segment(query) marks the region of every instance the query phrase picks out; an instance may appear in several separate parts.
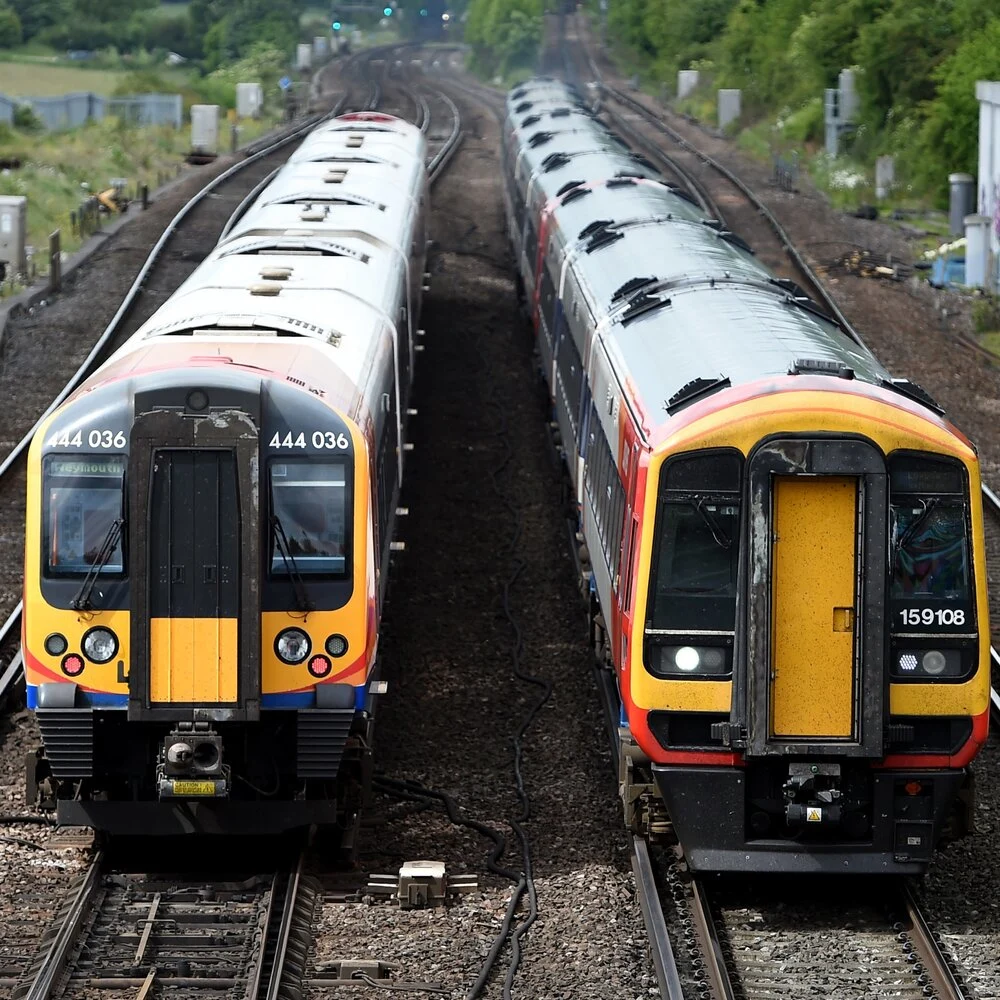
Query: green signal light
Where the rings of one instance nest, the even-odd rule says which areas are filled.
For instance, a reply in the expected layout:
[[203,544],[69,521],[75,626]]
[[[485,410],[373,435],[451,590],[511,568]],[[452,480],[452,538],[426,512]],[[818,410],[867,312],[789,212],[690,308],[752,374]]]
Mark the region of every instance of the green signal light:
[[340,31],[342,26],[341,21],[334,21],[332,24],[332,31]]
[[383,16],[387,17],[391,16],[393,12],[392,8],[388,6],[383,8]]
[[428,12],[427,8],[421,8],[419,14],[420,12],[420,16],[424,17],[428,16]]

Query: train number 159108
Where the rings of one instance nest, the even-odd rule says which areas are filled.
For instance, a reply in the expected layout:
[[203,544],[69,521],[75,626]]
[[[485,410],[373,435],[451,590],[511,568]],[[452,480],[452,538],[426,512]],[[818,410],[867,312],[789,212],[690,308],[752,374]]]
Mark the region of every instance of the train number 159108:
[[900,610],[899,614],[903,625],[910,626],[929,625],[950,626],[964,626],[966,619],[966,612],[962,609],[950,609],[910,608]]

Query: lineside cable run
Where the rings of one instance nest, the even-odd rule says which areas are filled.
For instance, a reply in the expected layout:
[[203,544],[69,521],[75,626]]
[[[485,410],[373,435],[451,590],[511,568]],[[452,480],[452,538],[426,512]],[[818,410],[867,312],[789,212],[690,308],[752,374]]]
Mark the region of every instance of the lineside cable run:
[[[513,524],[507,551],[511,561],[509,576],[502,582],[501,592],[503,613],[512,631],[511,651],[512,672],[519,681],[539,689],[539,694],[513,738],[514,770],[517,797],[520,804],[520,812],[508,821],[522,844],[523,882],[515,892],[510,905],[515,907],[524,893],[528,893],[529,913],[510,937],[511,957],[503,989],[504,1000],[510,1000],[513,982],[520,964],[522,949],[521,941],[538,917],[537,893],[534,878],[530,839],[524,827],[531,817],[530,797],[525,787],[523,771],[523,742],[528,730],[553,692],[552,682],[527,672],[522,665],[523,631],[512,609],[511,592],[525,567],[525,560],[517,553],[524,527],[521,509],[505,490],[501,481],[515,454],[510,439],[507,408],[500,403],[492,367],[479,349],[489,385],[487,403],[497,414],[495,437],[503,449],[503,459],[490,473],[494,493],[509,513]],[[470,994],[469,1000],[479,994]]]

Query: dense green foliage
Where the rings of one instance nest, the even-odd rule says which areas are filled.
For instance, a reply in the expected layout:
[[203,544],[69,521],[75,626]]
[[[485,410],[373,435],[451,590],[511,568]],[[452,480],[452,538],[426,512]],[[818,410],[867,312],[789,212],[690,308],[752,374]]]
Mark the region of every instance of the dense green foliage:
[[471,0],[468,6],[468,16],[465,26],[465,40],[472,48],[472,58],[475,68],[484,73],[506,75],[516,68],[532,66],[539,52],[543,34],[543,0]]
[[694,66],[705,70],[713,86],[743,88],[745,114],[752,118],[784,123],[788,140],[822,140],[822,89],[836,86],[839,70],[854,66],[862,114],[852,151],[867,160],[882,152],[896,152],[909,178],[943,192],[949,171],[975,171],[978,112],[974,92],[976,79],[1000,79],[1000,3],[990,0],[612,0],[608,16],[609,32],[639,56],[649,78],[673,84],[678,69]]
[[123,51],[173,51],[187,57],[202,60],[207,72],[248,55],[262,42],[289,53],[300,37],[299,17],[307,5],[306,0],[192,0],[188,5],[160,5],[159,0],[0,0],[0,49],[35,40],[61,50],[114,48]]

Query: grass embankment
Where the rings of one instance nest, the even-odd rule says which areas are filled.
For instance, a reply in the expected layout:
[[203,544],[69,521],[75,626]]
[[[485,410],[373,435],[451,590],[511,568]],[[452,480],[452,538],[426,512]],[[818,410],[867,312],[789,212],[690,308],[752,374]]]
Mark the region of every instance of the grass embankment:
[[[128,126],[114,119],[90,123],[79,129],[50,133],[37,128],[10,128],[0,124],[0,159],[20,162],[22,166],[0,173],[0,195],[25,195],[28,199],[28,243],[35,248],[34,267],[38,274],[48,273],[47,249],[49,233],[60,228],[64,252],[73,252],[83,240],[71,228],[70,215],[88,195],[104,190],[113,178],[125,178],[129,194],[145,183],[151,190],[177,174],[190,147],[189,108],[194,103],[220,104],[223,117],[235,104],[235,85],[241,80],[260,80],[265,87],[266,114],[260,119],[240,122],[237,143],[246,144],[273,126],[279,118],[280,94],[276,81],[286,65],[283,53],[270,51],[223,68],[205,77],[193,69],[158,65],[136,66],[133,60],[98,68],[75,66],[37,46],[14,53],[8,61],[0,62],[0,92],[15,96],[42,96],[88,90],[111,97],[148,93],[181,93],[186,124],[181,128]],[[220,121],[220,150],[228,150],[230,143],[229,125]],[[9,294],[18,288],[5,283],[0,294]]]
[[60,65],[41,57],[29,60],[23,57],[14,61],[0,61],[0,94],[19,98],[59,96],[75,92],[91,92],[104,96],[111,96],[127,74],[120,71]]
[[[48,237],[56,229],[60,229],[63,252],[73,252],[83,240],[71,230],[70,213],[77,209],[83,199],[106,188],[112,178],[126,178],[130,195],[142,183],[153,189],[182,170],[197,169],[183,166],[183,158],[190,149],[190,128],[129,127],[112,118],[70,131],[55,133],[20,132],[0,126],[0,158],[20,158],[22,167],[0,173],[0,195],[25,195],[28,199],[28,243],[35,248],[34,263],[38,274],[48,273]],[[240,123],[238,138],[240,145],[252,140],[275,124],[275,116]],[[220,125],[220,149],[229,149],[229,133],[226,123]],[[3,294],[20,290],[5,282]]]

